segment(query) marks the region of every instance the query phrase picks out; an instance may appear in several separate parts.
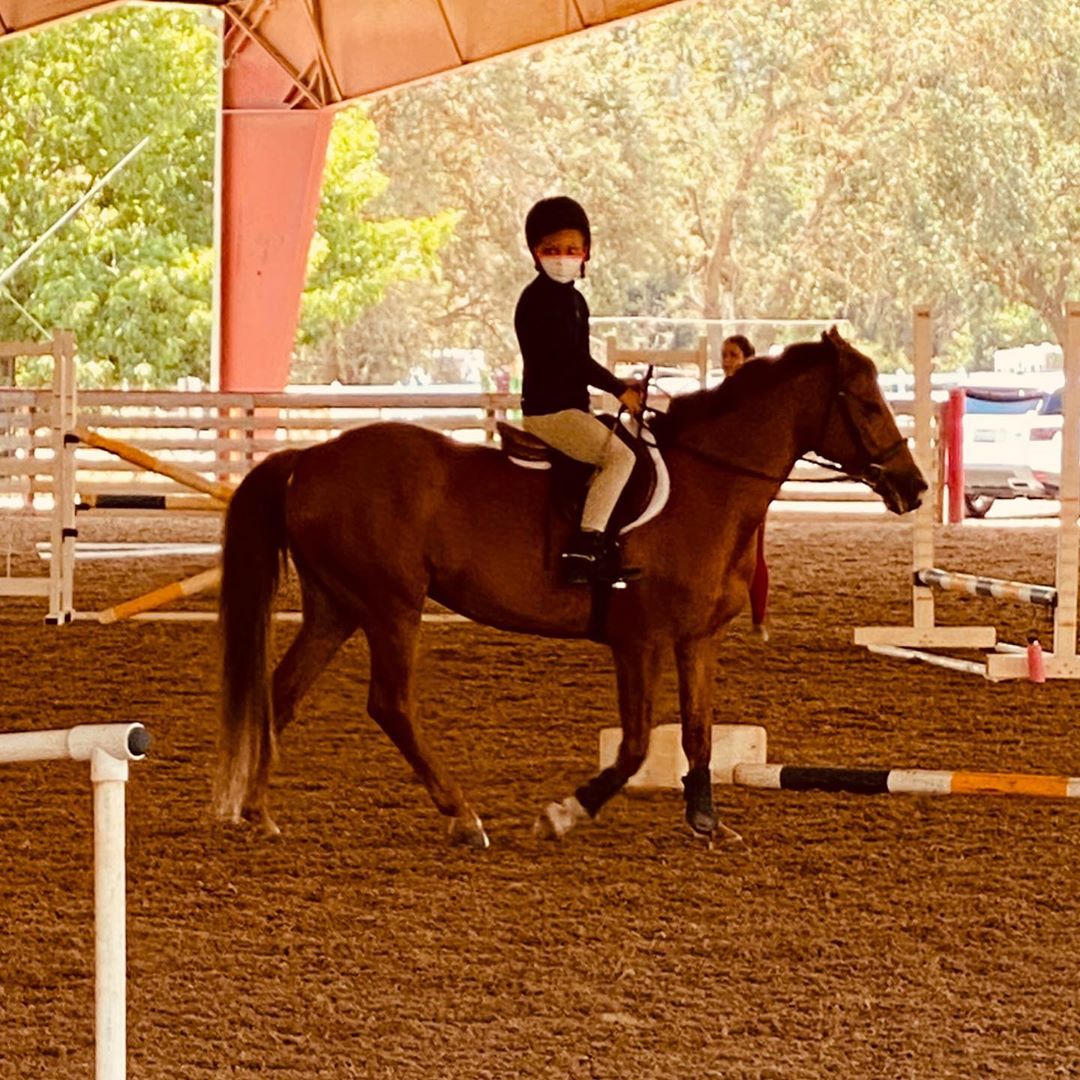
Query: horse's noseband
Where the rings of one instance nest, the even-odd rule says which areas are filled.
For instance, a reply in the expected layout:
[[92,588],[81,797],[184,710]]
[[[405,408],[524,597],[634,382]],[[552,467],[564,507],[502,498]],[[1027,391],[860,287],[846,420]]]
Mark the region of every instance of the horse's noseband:
[[[854,444],[858,447],[861,459],[854,467],[840,466],[839,471],[843,471],[854,479],[867,484],[877,494],[883,494],[882,489],[887,483],[886,469],[888,462],[908,444],[902,436],[880,452],[872,453],[867,446],[861,429],[853,412],[849,397],[845,390],[837,386],[831,403],[839,402],[841,415]],[[827,429],[831,413],[831,406],[825,416],[820,443]]]

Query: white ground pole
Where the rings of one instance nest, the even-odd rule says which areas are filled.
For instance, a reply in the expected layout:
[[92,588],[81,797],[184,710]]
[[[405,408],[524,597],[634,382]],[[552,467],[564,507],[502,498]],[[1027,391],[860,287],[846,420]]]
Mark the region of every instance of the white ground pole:
[[125,785],[128,778],[128,762],[143,759],[150,741],[146,728],[137,723],[79,725],[71,729],[0,734],[0,763],[69,759],[90,762],[94,815],[95,952],[95,1080],[123,1080],[126,1075],[126,926]]

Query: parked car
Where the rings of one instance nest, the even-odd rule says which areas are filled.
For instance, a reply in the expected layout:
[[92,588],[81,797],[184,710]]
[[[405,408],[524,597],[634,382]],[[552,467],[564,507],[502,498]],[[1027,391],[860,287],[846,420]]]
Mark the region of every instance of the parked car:
[[1013,498],[1048,499],[1056,497],[1039,478],[1032,462],[1033,433],[1045,415],[1042,411],[1052,396],[1040,391],[1009,388],[985,388],[967,387],[966,392],[963,454],[965,478],[965,504],[969,516],[981,518],[987,513],[996,500]]
[[1029,460],[1035,475],[1051,498],[1057,498],[1060,487],[1062,429],[1063,422],[1062,390],[1058,389],[1047,396],[1030,431]]

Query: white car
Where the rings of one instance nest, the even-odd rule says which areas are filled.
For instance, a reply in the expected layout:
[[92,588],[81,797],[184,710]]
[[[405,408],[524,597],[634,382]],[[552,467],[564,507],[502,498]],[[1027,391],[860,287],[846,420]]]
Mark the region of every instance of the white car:
[[1060,485],[1062,429],[1062,390],[1058,389],[1049,395],[1040,410],[1030,432],[1029,460],[1035,475],[1051,498],[1058,498]]
[[1017,498],[1048,499],[1056,497],[1040,479],[1033,462],[1032,449],[1036,441],[1033,436],[1045,418],[1042,410],[1053,395],[1038,391],[1004,388],[966,387],[963,454],[965,478],[965,506],[970,517],[983,517],[997,499]]

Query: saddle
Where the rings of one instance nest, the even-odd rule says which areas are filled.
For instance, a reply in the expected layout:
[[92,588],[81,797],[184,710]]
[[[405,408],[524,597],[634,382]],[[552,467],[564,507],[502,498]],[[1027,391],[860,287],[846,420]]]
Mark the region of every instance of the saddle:
[[[587,493],[588,485],[596,467],[575,460],[554,449],[537,437],[511,424],[500,421],[496,425],[501,440],[503,453],[515,464],[525,468],[550,469],[552,473],[551,494],[553,508],[558,516],[574,524],[579,521]],[[602,414],[597,417],[635,452],[635,466],[612,515],[608,530],[611,535],[617,535],[620,530],[640,517],[651,502],[656,489],[657,477],[655,462],[644,440],[635,439],[625,425],[614,415]]]

